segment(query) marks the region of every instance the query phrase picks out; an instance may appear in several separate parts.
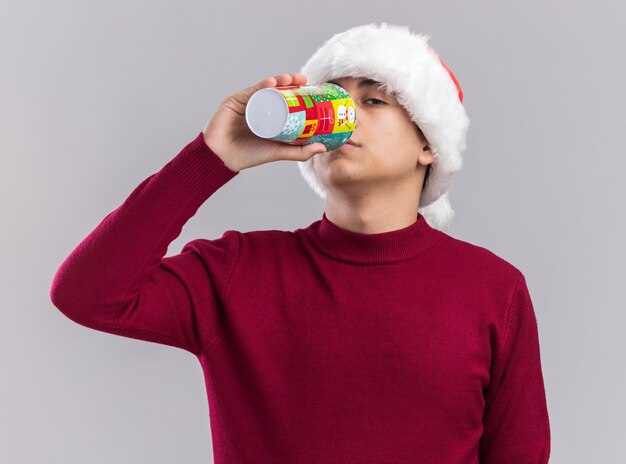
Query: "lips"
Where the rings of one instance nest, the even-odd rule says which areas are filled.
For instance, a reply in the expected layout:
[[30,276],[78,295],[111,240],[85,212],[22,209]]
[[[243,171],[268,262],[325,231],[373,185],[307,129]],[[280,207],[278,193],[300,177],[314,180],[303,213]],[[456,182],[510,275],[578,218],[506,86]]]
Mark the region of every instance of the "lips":
[[345,143],[347,144],[357,146],[357,147],[361,145],[360,144],[355,142],[356,141],[350,140],[349,140]]

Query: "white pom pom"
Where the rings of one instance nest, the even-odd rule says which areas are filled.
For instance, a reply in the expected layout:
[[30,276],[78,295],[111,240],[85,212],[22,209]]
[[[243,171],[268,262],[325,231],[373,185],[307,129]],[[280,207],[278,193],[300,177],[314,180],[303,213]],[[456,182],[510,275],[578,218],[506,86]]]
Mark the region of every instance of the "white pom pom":
[[443,231],[447,230],[451,224],[455,216],[455,212],[452,208],[448,196],[448,192],[443,194],[436,200],[428,205],[418,209],[419,213],[423,215],[429,225],[434,228]]

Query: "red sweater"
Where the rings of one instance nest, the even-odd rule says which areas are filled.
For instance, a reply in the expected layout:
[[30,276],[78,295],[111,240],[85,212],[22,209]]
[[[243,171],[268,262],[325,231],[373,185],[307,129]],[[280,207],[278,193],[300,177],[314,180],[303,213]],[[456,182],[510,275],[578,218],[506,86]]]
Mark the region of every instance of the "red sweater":
[[215,463],[348,464],[547,464],[550,450],[550,429],[540,359],[537,321],[524,276],[516,267],[484,248],[454,238],[430,226],[421,214],[410,227],[383,233],[361,234],[336,227],[326,216],[304,228],[295,230],[226,231],[219,239],[192,239],[177,256],[165,257],[169,244],[178,237],[184,225],[213,193],[236,175],[206,144],[200,134],[159,171],[142,181],[121,205],[106,216],[63,262],[52,282],[50,297],[55,306],[74,322],[96,330],[181,348],[195,355],[202,366],[206,383]]

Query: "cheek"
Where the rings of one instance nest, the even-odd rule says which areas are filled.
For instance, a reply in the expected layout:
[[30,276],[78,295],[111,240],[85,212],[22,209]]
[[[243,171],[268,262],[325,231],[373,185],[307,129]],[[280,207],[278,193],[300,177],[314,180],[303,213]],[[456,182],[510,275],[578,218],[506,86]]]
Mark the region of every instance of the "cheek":
[[380,168],[388,172],[395,171],[404,171],[413,169],[417,162],[417,151],[419,147],[419,140],[401,127],[392,127],[380,136],[374,139],[368,147],[373,159]]

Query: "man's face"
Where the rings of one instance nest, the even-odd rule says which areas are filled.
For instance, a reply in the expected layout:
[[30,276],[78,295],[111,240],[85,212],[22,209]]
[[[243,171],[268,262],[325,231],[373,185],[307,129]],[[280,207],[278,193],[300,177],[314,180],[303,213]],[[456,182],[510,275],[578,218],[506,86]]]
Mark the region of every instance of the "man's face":
[[319,179],[325,186],[329,194],[341,192],[362,195],[380,188],[392,188],[400,183],[415,182],[417,189],[428,165],[432,160],[432,152],[427,148],[427,142],[404,108],[399,104],[394,95],[387,95],[375,81],[362,77],[346,77],[328,81],[338,85],[345,89],[353,99],[356,110],[356,124],[350,140],[360,146],[346,144],[336,150],[316,155],[313,160],[313,166]]

